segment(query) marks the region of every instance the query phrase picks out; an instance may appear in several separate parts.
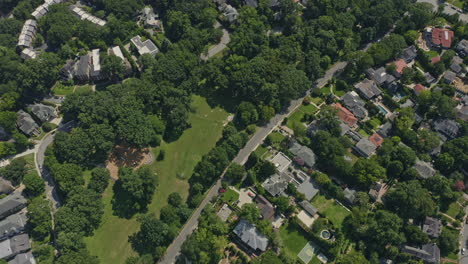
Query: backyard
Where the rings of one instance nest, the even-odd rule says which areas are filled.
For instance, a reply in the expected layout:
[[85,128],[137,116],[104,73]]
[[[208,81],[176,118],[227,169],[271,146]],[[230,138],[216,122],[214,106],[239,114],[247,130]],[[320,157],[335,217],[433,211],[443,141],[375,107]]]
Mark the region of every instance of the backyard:
[[322,195],[318,195],[313,198],[312,203],[318,210],[318,211],[333,223],[337,228],[341,228],[342,224],[344,220],[350,213],[347,209],[334,201],[334,199],[328,199]]
[[[285,224],[281,227],[279,231],[279,235],[283,243],[285,251],[292,257],[297,257],[299,253],[304,247],[307,244],[308,240],[304,234],[304,231],[300,227],[295,224],[288,223],[290,224]],[[305,264],[315,264],[321,263],[315,255],[310,262]]]
[[[187,129],[177,141],[169,143],[164,143],[159,147],[152,150],[156,157],[160,149],[164,149],[166,153],[164,160],[156,162],[149,166],[158,175],[159,183],[154,196],[152,202],[148,207],[149,212],[158,215],[161,208],[167,204],[167,198],[170,193],[174,192],[178,192],[186,199],[189,186],[187,180],[190,176],[196,164],[200,161],[202,156],[210,150],[221,136],[223,126],[228,116],[227,112],[219,108],[210,108],[205,99],[198,96],[194,96],[192,105],[196,112],[190,114],[191,128]],[[88,248],[93,255],[97,255],[103,264],[115,264],[124,263],[127,257],[135,254],[128,241],[128,236],[138,231],[139,227],[136,215],[129,219],[119,218],[113,214],[111,202],[113,195],[112,183],[103,194],[105,210],[101,226],[97,229],[92,237],[85,238]],[[102,243],[105,241],[113,241],[113,243]]]
[[302,105],[294,112],[288,117],[287,121],[286,126],[294,130],[294,128],[298,125],[302,125],[302,120],[305,114],[314,115],[318,110],[318,108],[311,104],[307,104],[309,105]]

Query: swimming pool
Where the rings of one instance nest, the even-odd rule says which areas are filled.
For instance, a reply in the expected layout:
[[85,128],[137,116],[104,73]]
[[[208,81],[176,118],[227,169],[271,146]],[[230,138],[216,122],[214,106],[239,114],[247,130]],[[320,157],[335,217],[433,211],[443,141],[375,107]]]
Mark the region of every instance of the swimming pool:
[[389,114],[388,113],[388,111],[380,105],[377,105],[377,106],[381,112],[385,115]]

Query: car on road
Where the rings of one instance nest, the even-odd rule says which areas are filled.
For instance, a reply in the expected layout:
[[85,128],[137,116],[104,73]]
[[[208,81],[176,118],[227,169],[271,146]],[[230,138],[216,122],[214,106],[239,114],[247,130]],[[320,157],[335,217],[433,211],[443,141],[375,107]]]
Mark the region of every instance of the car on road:
[[461,253],[463,255],[465,255],[466,249],[464,248],[462,248]]

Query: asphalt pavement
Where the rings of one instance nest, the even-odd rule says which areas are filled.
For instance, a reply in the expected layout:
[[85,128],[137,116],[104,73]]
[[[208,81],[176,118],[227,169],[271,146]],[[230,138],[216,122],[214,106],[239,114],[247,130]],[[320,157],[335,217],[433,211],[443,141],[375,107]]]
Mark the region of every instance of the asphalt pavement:
[[216,28],[222,28],[222,30],[223,34],[219,43],[209,48],[208,53],[206,54],[201,54],[200,57],[201,59],[206,61],[207,60],[220,52],[226,48],[228,43],[230,42],[230,36],[228,31],[217,21],[214,26]]
[[453,15],[458,13],[459,15],[460,20],[466,23],[468,23],[468,15],[464,13],[460,12],[452,5],[448,3],[444,3],[443,1],[435,0],[417,0],[417,2],[425,3],[429,3],[433,5],[433,9],[435,13],[436,12],[438,11],[438,6],[442,4],[444,4],[444,8],[443,13],[450,15]]

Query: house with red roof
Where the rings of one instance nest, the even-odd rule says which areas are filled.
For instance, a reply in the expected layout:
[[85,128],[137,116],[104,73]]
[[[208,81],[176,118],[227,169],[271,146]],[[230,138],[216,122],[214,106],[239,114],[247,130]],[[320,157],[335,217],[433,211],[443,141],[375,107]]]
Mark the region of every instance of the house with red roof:
[[334,108],[338,110],[338,112],[337,114],[340,119],[350,127],[355,126],[358,120],[349,110],[344,107],[339,103],[336,103],[332,105]]
[[369,136],[369,141],[371,141],[376,147],[380,147],[382,144],[384,140],[382,136],[381,137],[378,133],[374,133],[370,138]]
[[400,78],[403,72],[403,71],[407,66],[407,64],[405,60],[403,59],[398,59],[398,60],[394,62],[396,68],[395,69],[395,74],[394,72],[395,77]]
[[450,30],[442,28],[433,28],[431,35],[432,35],[432,44],[437,47],[447,48],[451,48],[452,40],[454,36],[454,32]]
[[441,57],[440,56],[436,56],[431,59],[431,64],[433,65],[441,61]]
[[416,84],[413,89],[414,89],[415,94],[418,95],[423,91],[427,90],[427,88],[421,84]]

